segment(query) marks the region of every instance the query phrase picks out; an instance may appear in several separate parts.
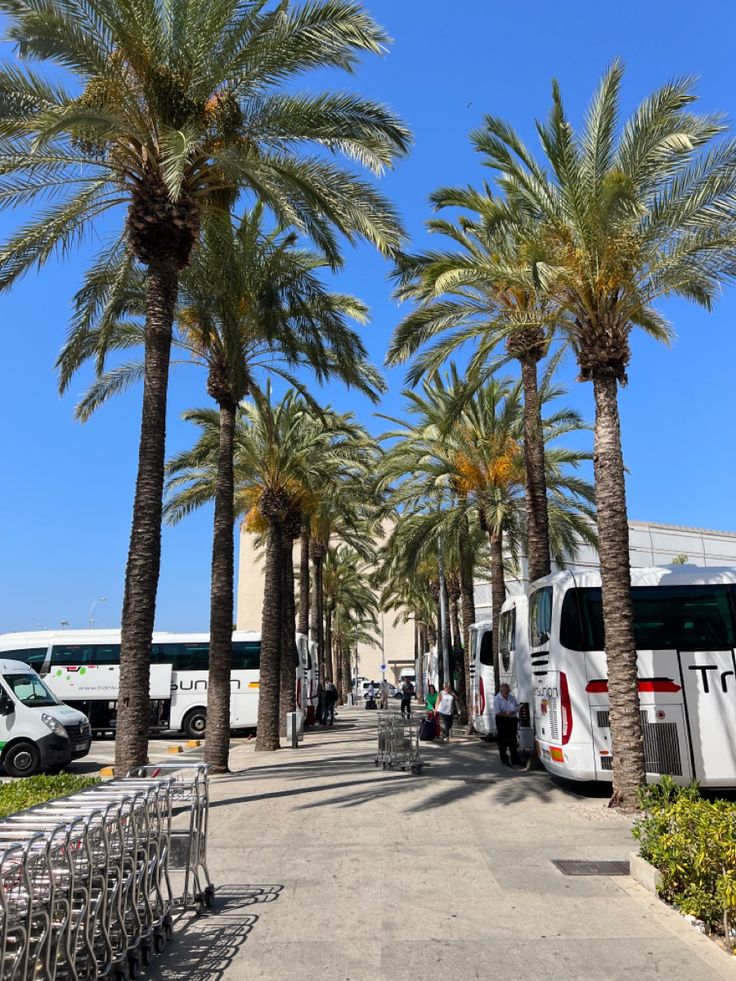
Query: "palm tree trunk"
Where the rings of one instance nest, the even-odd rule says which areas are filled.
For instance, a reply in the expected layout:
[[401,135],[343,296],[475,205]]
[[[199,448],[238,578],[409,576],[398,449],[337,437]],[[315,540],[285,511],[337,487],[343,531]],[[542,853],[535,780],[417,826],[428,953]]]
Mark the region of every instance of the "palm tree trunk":
[[457,696],[460,724],[467,725],[468,719],[468,712],[466,694],[466,682],[465,659],[461,636],[458,600],[453,594],[450,604],[453,636],[454,663],[457,676],[456,692]]
[[308,517],[303,517],[300,540],[301,545],[300,556],[300,575],[298,631],[305,636],[309,635],[310,574],[310,523]]
[[473,560],[472,551],[469,546],[469,528],[466,516],[461,525],[459,540],[460,562],[460,579],[462,614],[463,648],[465,666],[466,688],[466,706],[471,707],[470,677],[469,667],[472,654],[470,643],[470,627],[475,621],[475,613],[473,579]]
[[489,532],[491,571],[492,605],[492,631],[494,674],[494,681],[497,692],[500,685],[499,656],[499,630],[501,609],[505,599],[505,580],[503,562],[503,532]]
[[323,578],[323,554],[320,554],[316,561],[315,592],[316,590],[316,614],[317,616],[316,627],[319,663],[320,663],[320,677],[323,681],[326,679],[327,663],[324,641],[324,601]]
[[414,657],[416,677],[416,697],[418,702],[423,702],[425,698],[423,675],[420,662],[420,657],[422,653],[421,644],[421,633],[420,628],[415,616],[414,623]]
[[115,760],[116,774],[124,776],[130,768],[147,763],[150,716],[149,693],[151,641],[155,617],[156,598],[160,567],[162,504],[164,477],[167,391],[173,318],[178,292],[178,271],[176,263],[170,258],[150,261],[147,276],[143,399],[136,486],[129,548],[126,568],[124,599],[121,620],[121,648]]
[[334,684],[337,675],[337,671],[332,648],[332,611],[328,602],[325,606],[325,658],[330,679]]
[[216,774],[228,772],[228,760],[230,737],[231,670],[232,651],[234,568],[234,475],[233,470],[235,419],[235,405],[224,400],[220,403],[219,422],[219,444],[216,481],[211,576],[210,631],[207,702],[207,728],[204,759]]
[[636,809],[638,788],[645,782],[645,766],[638,692],[636,647],[633,625],[627,510],[618,403],[618,384],[615,378],[594,378],[594,394],[596,407],[594,465],[602,592],[602,604],[608,671],[612,748],[614,761],[612,806]]
[[266,550],[264,576],[264,593],[261,636],[261,653],[257,734],[255,751],[273,751],[279,749],[279,701],[281,662],[281,627],[280,623],[281,609],[281,527],[274,523],[269,529]]
[[345,645],[341,640],[340,645],[340,655],[343,661],[343,678],[344,692],[343,696],[345,701],[348,702],[348,697],[351,687],[351,654],[349,645]]
[[544,444],[537,378],[537,356],[531,352],[520,357],[521,373],[524,396],[523,417],[524,439],[524,453],[526,476],[526,507],[528,550],[528,567],[530,583],[551,573]]
[[338,704],[344,704],[344,678],[343,680],[344,669],[339,640],[334,641],[334,657],[336,668],[335,684],[338,691]]
[[281,584],[282,588],[281,601],[281,657],[279,711],[280,734],[286,737],[286,717],[296,709],[296,674],[295,619],[295,589],[293,563],[293,540],[287,528],[282,532],[281,551]]

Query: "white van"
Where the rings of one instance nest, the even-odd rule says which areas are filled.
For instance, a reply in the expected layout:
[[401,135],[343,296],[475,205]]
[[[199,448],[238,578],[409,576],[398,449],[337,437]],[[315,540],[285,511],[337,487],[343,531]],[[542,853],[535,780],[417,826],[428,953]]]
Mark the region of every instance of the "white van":
[[33,669],[21,661],[0,659],[0,762],[9,776],[26,777],[41,771],[58,772],[72,760],[85,756],[90,749],[91,735],[89,721],[85,715],[59,701]]

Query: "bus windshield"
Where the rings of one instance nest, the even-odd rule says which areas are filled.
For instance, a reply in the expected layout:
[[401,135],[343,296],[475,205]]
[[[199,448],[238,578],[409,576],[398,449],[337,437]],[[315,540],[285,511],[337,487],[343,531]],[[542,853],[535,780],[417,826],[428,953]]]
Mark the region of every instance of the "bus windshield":
[[51,706],[61,704],[40,678],[32,674],[4,674],[3,679],[18,700],[26,706],[33,707]]
[[[638,650],[727,650],[736,647],[733,601],[736,597],[732,585],[715,584],[707,585],[649,586],[632,588],[636,646]],[[560,642],[563,647],[576,651],[605,650],[601,592],[601,588],[572,588],[564,596],[560,628]]]

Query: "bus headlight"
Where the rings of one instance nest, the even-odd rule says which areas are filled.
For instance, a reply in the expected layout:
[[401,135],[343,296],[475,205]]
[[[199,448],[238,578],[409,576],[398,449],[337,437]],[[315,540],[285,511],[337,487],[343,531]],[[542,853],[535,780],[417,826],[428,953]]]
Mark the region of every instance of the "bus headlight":
[[58,720],[46,713],[42,713],[41,720],[54,735],[68,737],[65,729]]

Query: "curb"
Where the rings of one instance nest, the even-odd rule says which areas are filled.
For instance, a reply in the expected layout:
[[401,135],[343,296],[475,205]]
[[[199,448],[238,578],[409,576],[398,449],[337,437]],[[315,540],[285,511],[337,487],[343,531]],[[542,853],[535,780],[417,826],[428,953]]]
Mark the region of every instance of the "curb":
[[630,876],[649,892],[658,897],[658,888],[661,884],[662,878],[660,871],[635,851],[630,854]]

